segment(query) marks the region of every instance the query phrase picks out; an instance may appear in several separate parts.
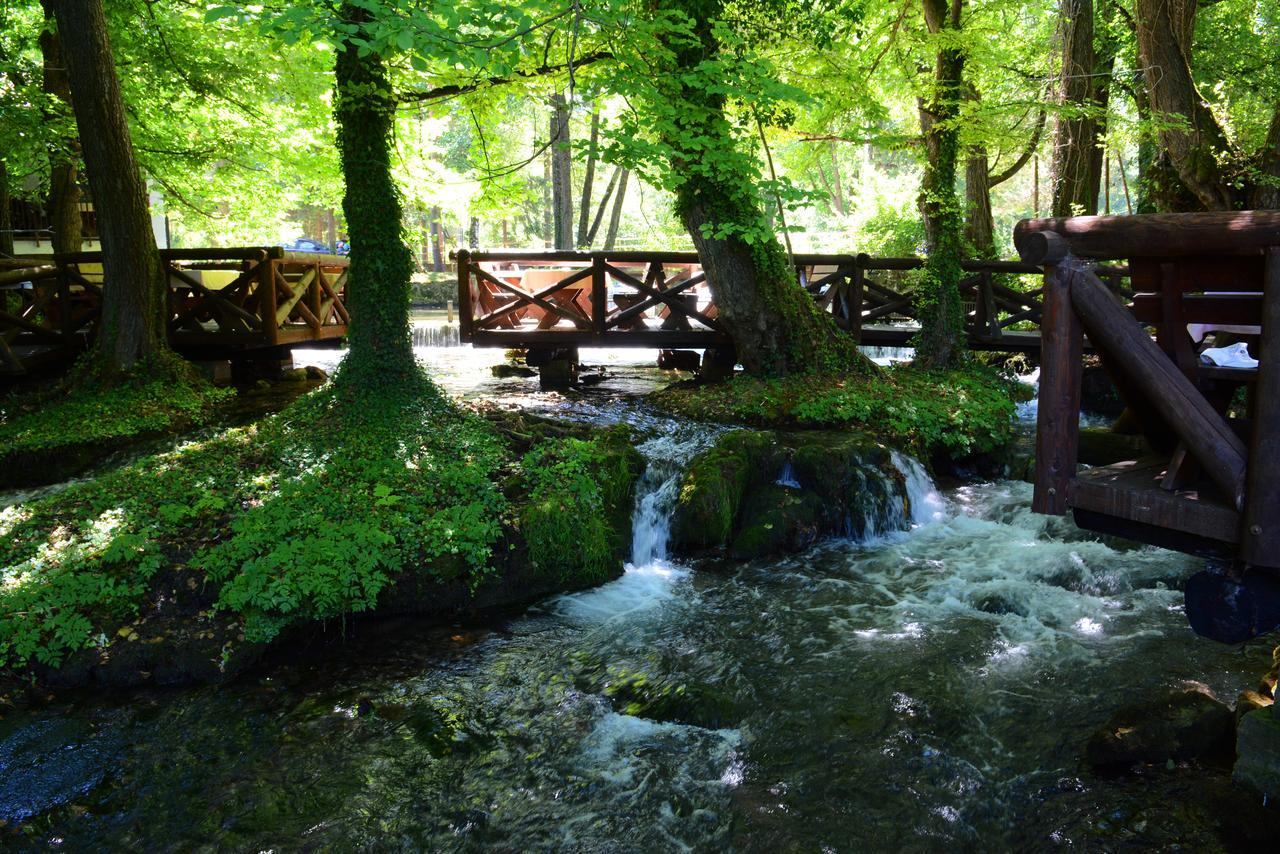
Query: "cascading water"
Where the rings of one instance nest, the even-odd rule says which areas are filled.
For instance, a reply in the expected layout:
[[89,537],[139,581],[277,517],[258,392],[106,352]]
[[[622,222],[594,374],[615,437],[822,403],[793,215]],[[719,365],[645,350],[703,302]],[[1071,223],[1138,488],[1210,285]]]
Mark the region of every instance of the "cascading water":
[[[876,497],[878,530],[912,530],[859,542],[831,540],[798,555],[689,569],[669,560],[667,538],[684,464],[715,437],[703,428],[672,423],[627,404],[541,396],[547,414],[604,422],[625,420],[658,434],[640,447],[650,464],[635,498],[633,559],[624,576],[600,588],[558,598],[496,628],[399,626],[391,633],[354,621],[344,645],[300,661],[283,661],[228,685],[0,711],[0,847],[77,850],[136,848],[524,850],[824,850],[1130,848],[1228,850],[1236,846],[1206,804],[1221,803],[1224,790],[1162,767],[1131,781],[1096,778],[1081,767],[1082,744],[1118,705],[1157,697],[1182,680],[1198,680],[1222,696],[1234,696],[1271,665],[1268,645],[1228,648],[1198,639],[1187,629],[1177,583],[1200,566],[1194,558],[1097,539],[1064,520],[1029,513],[1030,486],[1010,481],[966,486],[940,494],[917,460],[893,454],[910,507]],[[866,483],[867,491],[902,497],[896,483]]]

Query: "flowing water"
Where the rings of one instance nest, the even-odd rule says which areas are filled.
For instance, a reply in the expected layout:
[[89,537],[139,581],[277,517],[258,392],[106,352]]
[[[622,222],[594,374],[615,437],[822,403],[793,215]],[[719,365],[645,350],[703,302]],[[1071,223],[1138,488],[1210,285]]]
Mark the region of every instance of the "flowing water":
[[[1171,552],[1101,541],[1060,520],[1030,514],[1028,485],[1000,481],[939,491],[918,462],[895,454],[911,496],[911,518],[893,520],[865,542],[833,541],[787,558],[687,565],[666,554],[668,523],[683,463],[713,437],[708,427],[669,422],[623,399],[543,394],[481,378],[467,392],[589,420],[629,420],[654,435],[640,447],[651,463],[635,498],[633,557],[622,577],[595,590],[554,598],[500,625],[427,627],[409,620],[349,623],[344,642],[267,663],[232,685],[85,699],[7,715],[0,728],[0,843],[17,847],[274,850],[327,849],[658,851],[703,850],[779,851],[1119,849],[1140,844],[1226,851],[1237,842],[1196,804],[1200,791],[1173,770],[1138,781],[1096,779],[1081,764],[1082,743],[1114,708],[1194,679],[1230,699],[1266,669],[1268,648],[1233,649],[1195,638],[1186,626],[1177,585],[1199,562]],[[618,363],[615,378],[629,388],[655,382],[648,368]],[[645,691],[672,699],[657,713],[627,704]]]

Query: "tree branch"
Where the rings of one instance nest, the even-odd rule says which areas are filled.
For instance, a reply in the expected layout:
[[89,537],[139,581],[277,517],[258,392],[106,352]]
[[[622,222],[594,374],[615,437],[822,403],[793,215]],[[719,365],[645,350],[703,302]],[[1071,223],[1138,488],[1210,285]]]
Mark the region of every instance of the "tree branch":
[[1046,122],[1046,111],[1041,107],[1035,129],[1028,144],[1019,157],[1009,168],[995,175],[989,176],[988,186],[993,187],[1005,182],[1023,168],[1033,155],[1039,144]]
[[582,57],[574,61],[551,65],[545,63],[539,67],[527,70],[517,70],[510,76],[485,78],[464,84],[451,84],[418,91],[402,92],[397,94],[396,99],[398,103],[420,103],[436,101],[476,91],[482,88],[509,84],[524,80],[547,76],[596,62],[614,58],[611,51],[599,51]]

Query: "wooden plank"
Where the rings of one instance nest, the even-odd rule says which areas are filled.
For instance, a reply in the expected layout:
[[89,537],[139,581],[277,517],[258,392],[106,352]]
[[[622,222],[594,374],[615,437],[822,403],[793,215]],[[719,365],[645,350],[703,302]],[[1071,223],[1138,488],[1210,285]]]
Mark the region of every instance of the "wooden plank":
[[1070,507],[1228,543],[1237,542],[1240,516],[1220,495],[1212,491],[1189,489],[1169,491],[1159,488],[1166,469],[1163,458],[1147,458],[1081,471],[1068,486],[1068,500]]
[[1014,241],[1022,261],[1031,264],[1042,263],[1033,234],[1052,231],[1062,237],[1076,257],[1103,259],[1127,259],[1137,257],[1174,257],[1213,254],[1260,254],[1266,246],[1280,245],[1280,211],[1243,211],[1237,212],[1183,213],[1124,216],[1094,216],[1022,220],[1014,229]]
[[275,315],[275,321],[277,325],[283,325],[296,306],[306,307],[301,301],[307,294],[313,282],[317,271],[313,268],[307,270],[296,282],[290,283],[277,269],[277,281],[289,295],[283,303],[278,304]]
[[261,322],[259,318],[251,314],[228,300],[224,299],[220,294],[210,289],[185,272],[173,267],[168,267],[166,272],[187,284],[206,299],[211,301],[211,305],[215,310],[222,311],[243,321],[249,326],[255,328],[260,327]]
[[1262,337],[1255,400],[1255,410],[1245,505],[1242,556],[1248,564],[1280,568],[1280,246],[1271,246],[1266,249],[1265,288],[1262,321]]
[[1042,330],[1041,368],[1036,437],[1036,465],[1032,508],[1034,512],[1062,516],[1067,510],[1067,485],[1075,475],[1077,463],[1079,418],[1082,366],[1082,333],[1080,321],[1072,307],[1070,295],[1070,271],[1061,267],[1050,267],[1045,270],[1045,320]]
[[592,261],[591,272],[591,318],[593,331],[602,337],[605,332],[608,312],[607,300],[608,296],[606,278],[606,265],[603,255],[595,254]]
[[[477,266],[473,266],[473,271],[476,276],[485,280],[502,290],[515,296],[523,301],[530,302],[547,312],[568,320],[576,326],[581,327],[589,326],[589,321],[579,312],[573,312],[563,307],[547,301],[535,294],[530,294],[503,281]],[[557,282],[557,288],[565,286],[565,281]]]
[[722,327],[715,319],[685,305],[677,296],[681,293],[705,280],[705,274],[699,274],[664,290],[656,290],[607,262],[605,268],[609,274],[649,297],[649,299],[614,316],[608,326],[615,327],[629,322],[660,302],[665,303],[673,314],[677,313],[695,319],[712,330],[720,331]]
[[473,327],[478,328],[491,328],[496,321],[516,311],[529,307],[534,299],[544,299],[586,278],[592,274],[592,268],[584,268],[533,294],[524,291],[520,291],[526,298],[501,306],[473,321]]
[[1244,489],[1246,450],[1243,443],[1194,386],[1147,335],[1118,300],[1094,274],[1077,263],[1070,263],[1070,301],[1090,337],[1104,343],[1117,357],[1117,366],[1135,379],[1155,407],[1192,451],[1216,484],[1240,507]]

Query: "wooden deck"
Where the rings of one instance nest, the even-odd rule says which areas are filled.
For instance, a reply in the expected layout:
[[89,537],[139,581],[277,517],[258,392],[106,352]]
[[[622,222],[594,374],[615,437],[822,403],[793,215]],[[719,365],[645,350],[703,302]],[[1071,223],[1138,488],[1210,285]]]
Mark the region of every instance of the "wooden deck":
[[[713,290],[694,252],[459,252],[455,256],[458,278],[461,339],[477,346],[513,348],[644,347],[663,349],[699,349],[730,346],[731,340],[718,321]],[[924,265],[919,258],[876,258],[866,255],[795,255],[796,280],[837,324],[866,346],[906,347],[918,331],[913,296],[901,275]],[[960,287],[966,303],[966,322],[970,346],[975,349],[1036,353],[1041,345],[1037,326],[1043,313],[1039,282],[1017,277],[1040,277],[1039,266],[1007,261],[967,261]],[[1123,294],[1127,270],[1117,267],[1105,270],[1112,287]]]
[[[1267,610],[1249,597],[1275,586],[1252,584],[1250,573],[1280,574],[1280,212],[1240,212],[1023,221],[1014,232],[1023,261],[1044,265],[1044,309],[1034,511],[1053,514],[1071,512],[1082,527],[1192,553],[1228,558],[1235,574],[1189,584],[1187,612],[1197,632],[1234,641],[1279,628],[1258,617]],[[1082,344],[1086,333],[1151,447],[1164,450],[1162,455],[1089,470],[1077,469]],[[1219,367],[1202,364],[1198,340],[1203,334],[1226,335],[1247,345],[1258,367]],[[1089,265],[1093,260],[1127,260],[1134,294],[1128,306],[1118,301]],[[1192,601],[1198,594],[1216,597],[1213,603]]]
[[[160,250],[168,274],[169,336],[171,345],[181,354],[196,359],[227,359],[309,343],[337,340],[346,335],[349,318],[345,303],[347,257],[288,252],[278,247],[249,248]],[[0,292],[8,297],[0,314],[0,374],[19,375],[51,362],[66,361],[91,346],[101,313],[103,286],[101,253],[77,253],[32,260],[29,266],[0,271]]]

